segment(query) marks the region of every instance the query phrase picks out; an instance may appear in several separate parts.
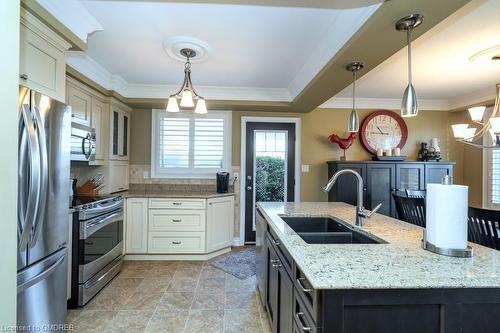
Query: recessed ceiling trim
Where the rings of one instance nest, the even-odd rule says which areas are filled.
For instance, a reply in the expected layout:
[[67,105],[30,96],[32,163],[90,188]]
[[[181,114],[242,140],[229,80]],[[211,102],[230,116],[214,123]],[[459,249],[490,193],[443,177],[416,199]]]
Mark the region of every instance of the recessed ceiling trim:
[[[356,97],[356,109],[384,109],[399,110],[401,106],[401,99],[381,98],[362,98]],[[450,103],[446,100],[425,100],[419,99],[419,107],[421,110],[434,111],[448,111],[450,108]],[[331,108],[352,109],[352,98],[344,97],[335,97],[319,106],[319,108]]]
[[[168,98],[171,91],[177,89],[179,85],[139,84],[129,83],[120,76],[111,74],[102,66],[86,54],[80,51],[71,51],[66,53],[66,64],[107,90],[112,90],[127,98]],[[234,87],[204,86],[198,86],[197,91],[208,99],[219,100],[263,101],[276,102],[289,102],[293,99],[287,89],[283,88]]]

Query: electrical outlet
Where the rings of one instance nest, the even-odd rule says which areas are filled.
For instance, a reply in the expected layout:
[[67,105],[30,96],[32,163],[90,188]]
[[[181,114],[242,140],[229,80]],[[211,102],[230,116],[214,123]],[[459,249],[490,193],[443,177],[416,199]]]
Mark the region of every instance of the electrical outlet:
[[149,177],[149,172],[147,171],[143,171],[143,179],[148,179]]
[[309,171],[309,165],[305,164],[303,165],[301,165],[301,172],[306,173],[310,172]]

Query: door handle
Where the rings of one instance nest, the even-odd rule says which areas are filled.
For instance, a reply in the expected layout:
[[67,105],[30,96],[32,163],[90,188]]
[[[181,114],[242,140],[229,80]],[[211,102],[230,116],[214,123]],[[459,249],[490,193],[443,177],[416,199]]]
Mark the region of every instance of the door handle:
[[251,191],[252,190],[252,186],[248,186],[246,187],[247,191]]

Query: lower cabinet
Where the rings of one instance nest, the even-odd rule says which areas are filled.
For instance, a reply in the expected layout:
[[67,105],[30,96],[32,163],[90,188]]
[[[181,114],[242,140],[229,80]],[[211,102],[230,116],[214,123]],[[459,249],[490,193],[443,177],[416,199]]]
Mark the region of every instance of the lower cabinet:
[[206,199],[162,198],[126,198],[126,254],[206,254],[232,246],[234,218],[234,196],[219,197]]
[[267,297],[266,304],[273,333],[293,333],[293,307],[294,303],[293,296],[293,283],[281,260],[276,249],[269,239],[267,240],[268,256]]
[[128,198],[125,205],[126,217],[125,215],[126,235],[126,253],[133,254],[143,254],[147,253],[148,247],[148,198]]

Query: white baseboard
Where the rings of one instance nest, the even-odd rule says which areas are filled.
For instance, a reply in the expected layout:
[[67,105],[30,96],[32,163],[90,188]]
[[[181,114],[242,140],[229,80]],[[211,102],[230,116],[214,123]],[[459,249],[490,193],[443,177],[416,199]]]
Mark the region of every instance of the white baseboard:
[[234,237],[233,244],[233,246],[243,246],[244,244],[245,243],[241,241],[240,237]]
[[133,261],[152,261],[159,260],[157,261],[180,260],[208,260],[217,256],[227,253],[231,251],[230,247],[206,254],[127,254],[124,256],[124,260]]

